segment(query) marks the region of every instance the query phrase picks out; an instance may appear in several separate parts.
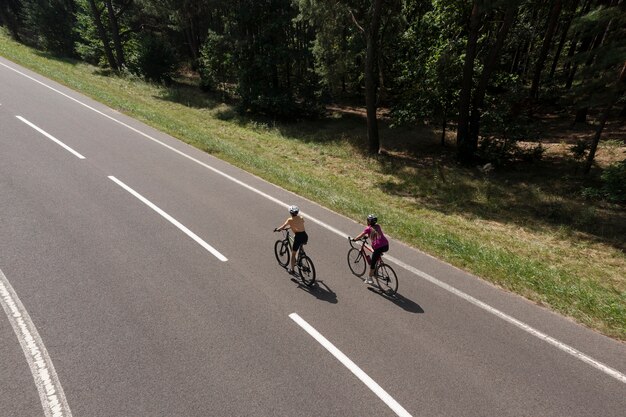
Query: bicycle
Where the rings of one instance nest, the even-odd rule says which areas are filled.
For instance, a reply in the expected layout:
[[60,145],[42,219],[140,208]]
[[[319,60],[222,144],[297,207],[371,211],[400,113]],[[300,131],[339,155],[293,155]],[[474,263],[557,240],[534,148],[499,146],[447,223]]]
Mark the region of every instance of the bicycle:
[[[347,257],[348,264],[351,271],[355,276],[360,277],[364,275],[371,258],[365,251],[373,252],[372,248],[366,245],[367,237],[359,240],[361,243],[360,247],[353,245],[355,241],[348,237],[351,248],[348,252]],[[376,281],[376,286],[384,293],[391,296],[397,292],[398,284],[397,276],[394,270],[389,265],[384,262],[382,254],[375,266],[374,273],[374,277]]]
[[[299,275],[304,284],[308,286],[312,286],[316,278],[316,274],[314,265],[310,257],[307,256],[304,249],[304,245],[301,245],[298,251],[298,255],[296,261],[296,265],[298,269]],[[290,260],[293,242],[293,238],[288,229],[283,230],[284,238],[276,241],[274,246],[276,259],[282,267],[286,268]]]

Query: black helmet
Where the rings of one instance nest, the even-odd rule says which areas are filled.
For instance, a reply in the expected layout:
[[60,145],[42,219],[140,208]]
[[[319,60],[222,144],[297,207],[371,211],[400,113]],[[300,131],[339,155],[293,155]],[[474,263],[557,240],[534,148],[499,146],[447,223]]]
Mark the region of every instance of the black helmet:
[[367,217],[367,221],[368,225],[375,225],[377,222],[377,217],[373,214],[369,214]]
[[289,208],[289,211],[291,215],[297,215],[299,212],[299,207],[295,205],[291,205]]

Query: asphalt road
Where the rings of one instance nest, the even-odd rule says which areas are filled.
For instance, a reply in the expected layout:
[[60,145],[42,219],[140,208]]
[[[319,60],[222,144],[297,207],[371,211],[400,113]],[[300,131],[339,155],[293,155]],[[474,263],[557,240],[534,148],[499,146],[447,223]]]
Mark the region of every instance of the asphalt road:
[[[391,416],[625,416],[626,404],[626,346],[391,239],[389,262],[400,276],[399,296],[393,300],[370,290],[347,269],[346,256],[348,245],[345,236],[359,234],[362,226],[307,200],[268,183],[0,57],[0,305],[0,416]],[[317,268],[319,286],[311,289],[298,284],[275,262],[272,229],[286,220],[288,204],[300,205],[311,241],[306,247]]]

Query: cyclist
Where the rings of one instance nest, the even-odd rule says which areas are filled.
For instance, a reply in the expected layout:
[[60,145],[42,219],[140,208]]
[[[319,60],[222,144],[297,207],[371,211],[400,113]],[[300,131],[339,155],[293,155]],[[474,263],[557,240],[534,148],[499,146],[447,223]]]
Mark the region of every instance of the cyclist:
[[367,218],[367,226],[362,233],[355,237],[353,241],[358,240],[366,236],[370,238],[373,251],[370,262],[370,267],[369,276],[365,281],[366,284],[373,284],[373,278],[375,266],[378,260],[381,256],[383,252],[387,252],[389,249],[389,243],[384,234],[380,225],[377,224],[377,217],[373,214],[369,214]]
[[305,230],[304,223],[304,218],[299,213],[299,207],[295,205],[291,205],[289,208],[290,217],[279,227],[275,229],[275,232],[289,228],[294,232],[294,237],[289,269],[288,272],[292,274],[294,271],[296,256],[300,246],[308,242],[308,236]]

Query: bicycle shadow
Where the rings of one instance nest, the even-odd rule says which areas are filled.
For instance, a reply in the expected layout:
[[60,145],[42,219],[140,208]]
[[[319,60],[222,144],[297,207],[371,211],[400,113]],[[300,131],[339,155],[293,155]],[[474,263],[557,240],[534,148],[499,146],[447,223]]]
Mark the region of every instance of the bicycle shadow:
[[332,304],[337,304],[338,300],[335,292],[330,289],[323,281],[316,281],[310,286],[305,285],[301,281],[294,277],[290,279],[297,284],[299,288],[310,294],[314,296],[321,301],[325,301]]
[[422,314],[425,312],[420,305],[413,301],[405,297],[398,293],[396,293],[393,295],[389,295],[377,288],[371,287],[366,288],[372,292],[392,302],[406,311],[412,313],[418,314]]

